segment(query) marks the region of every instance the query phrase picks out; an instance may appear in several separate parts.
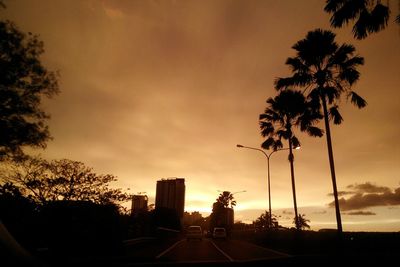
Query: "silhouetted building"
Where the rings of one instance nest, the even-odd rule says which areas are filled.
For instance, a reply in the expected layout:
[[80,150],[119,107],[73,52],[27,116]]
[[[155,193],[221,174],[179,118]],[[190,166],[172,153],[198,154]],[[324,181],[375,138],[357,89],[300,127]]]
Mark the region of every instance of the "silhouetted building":
[[184,213],[185,191],[185,178],[175,178],[171,179],[162,179],[158,181],[157,180],[156,193],[155,209],[162,207],[171,209],[175,210],[180,218],[182,218]]
[[132,215],[136,214],[140,212],[147,211],[148,205],[148,199],[147,195],[134,195],[132,199],[132,203],[131,212]]
[[204,220],[203,216],[197,211],[195,211],[191,213],[187,212],[184,212],[183,221],[184,225],[188,225],[188,226],[196,224],[197,225],[199,225],[201,221],[202,223]]

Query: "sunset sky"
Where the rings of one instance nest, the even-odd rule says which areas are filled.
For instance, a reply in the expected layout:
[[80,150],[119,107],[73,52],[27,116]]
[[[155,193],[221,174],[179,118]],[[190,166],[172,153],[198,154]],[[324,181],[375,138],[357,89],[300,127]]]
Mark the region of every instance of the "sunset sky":
[[[359,110],[343,99],[340,108],[345,121],[341,125],[331,127],[338,188],[346,200],[341,206],[344,231],[400,231],[400,119],[400,27],[393,23],[394,13],[386,30],[360,41],[353,39],[350,26],[342,29],[331,29],[328,15],[323,10],[325,1],[318,0],[266,1],[204,1],[154,0],[150,1],[112,0],[39,0],[5,0],[8,9],[0,11],[1,17],[14,21],[22,31],[38,34],[45,45],[44,63],[50,70],[60,70],[60,95],[44,102],[44,109],[51,114],[50,131],[54,138],[45,150],[34,151],[49,159],[66,158],[83,162],[99,173],[117,175],[118,181],[115,185],[132,193],[146,192],[153,204],[157,179],[182,176],[186,182],[186,210],[208,213],[220,190],[235,192],[247,190],[236,195],[235,219],[250,222],[267,208],[267,161],[260,151],[236,148],[236,144],[259,148],[263,140],[258,127],[258,115],[264,111],[266,99],[277,95],[273,85],[274,78],[289,76],[291,71],[284,63],[288,57],[294,56],[292,45],[316,28],[330,29],[337,34],[337,42],[354,44],[359,55],[365,57],[365,65],[359,68],[362,76],[353,89],[367,100],[367,107]],[[298,211],[311,221],[311,229],[336,228],[334,209],[329,205],[333,200],[325,136],[315,139],[299,133],[302,148],[294,153]],[[293,218],[293,204],[287,151],[279,151],[271,157],[271,181],[272,209],[283,225],[290,225]],[[397,1],[390,1],[393,12],[397,15]]]

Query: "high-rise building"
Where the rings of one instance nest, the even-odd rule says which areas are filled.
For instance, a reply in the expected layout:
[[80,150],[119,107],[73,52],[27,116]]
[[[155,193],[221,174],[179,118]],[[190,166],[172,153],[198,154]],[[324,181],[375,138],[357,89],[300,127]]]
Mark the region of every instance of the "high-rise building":
[[184,213],[185,193],[185,178],[170,178],[168,179],[162,179],[157,182],[155,207],[158,208],[163,207],[172,209],[176,210],[176,211],[180,218],[182,218]]
[[148,197],[145,195],[134,195],[132,199],[132,203],[131,214],[133,215],[143,211],[146,211],[148,207]]

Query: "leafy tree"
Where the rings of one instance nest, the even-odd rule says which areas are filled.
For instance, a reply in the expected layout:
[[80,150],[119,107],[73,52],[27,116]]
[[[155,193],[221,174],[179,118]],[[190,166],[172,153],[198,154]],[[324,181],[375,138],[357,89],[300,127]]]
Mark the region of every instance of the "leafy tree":
[[3,181],[11,183],[27,196],[31,199],[40,204],[44,204],[47,202],[60,200],[89,201],[98,204],[119,204],[130,199],[128,194],[122,193],[121,189],[111,189],[108,184],[117,180],[115,176],[111,175],[99,175],[93,172],[92,168],[86,167],[83,163],[66,159],[49,161],[39,158],[30,158],[16,164],[11,162],[8,165],[7,174],[5,178],[1,178]]
[[276,215],[274,215],[272,214],[270,223],[270,216],[268,211],[266,211],[260,215],[254,222],[256,229],[260,231],[269,230],[271,226],[273,228],[278,228],[279,226],[278,219],[277,221]]
[[58,93],[57,73],[47,70],[40,60],[40,56],[44,53],[43,42],[39,40],[38,36],[31,33],[26,34],[22,32],[11,21],[0,21],[0,161],[8,157],[22,156],[24,146],[45,148],[47,142],[51,137],[46,122],[49,118],[48,114],[44,112],[40,106],[43,97],[51,97]]
[[216,200],[218,202],[222,204],[224,208],[228,208],[230,206],[232,209],[235,205],[236,207],[236,201],[235,201],[232,193],[228,191],[223,191]]
[[299,91],[287,90],[283,90],[274,98],[269,98],[267,101],[268,106],[263,114],[260,115],[260,126],[262,136],[268,138],[263,142],[262,147],[269,150],[271,147],[275,150],[283,148],[282,139],[287,140],[289,145],[289,158],[291,174],[292,190],[293,196],[295,217],[297,218],[297,206],[295,186],[294,167],[294,163],[293,147],[297,147],[300,146],[300,142],[293,132],[293,127],[299,127],[301,131],[306,131],[309,135],[321,137],[323,134],[322,130],[314,126],[318,119],[322,118],[318,112],[315,112],[311,102],[307,102],[303,94]]
[[296,52],[296,56],[288,58],[286,63],[292,69],[293,76],[285,78],[278,78],[275,83],[277,90],[284,90],[290,87],[295,87],[302,88],[307,95],[307,97],[313,104],[323,115],[324,119],[326,136],[335,203],[337,224],[339,233],[342,233],[342,228],[337,189],[332,145],[329,121],[332,119],[334,124],[340,124],[343,120],[338,108],[342,95],[346,95],[347,99],[358,108],[362,108],[366,106],[366,101],[350,89],[359,78],[360,74],[357,70],[357,67],[364,64],[364,58],[354,55],[355,51],[354,45],[346,44],[338,45],[335,41],[335,34],[325,30],[317,29],[308,33],[306,38],[299,41],[292,47]]
[[[350,20],[355,22],[352,30],[353,34],[356,39],[365,39],[369,34],[378,32],[387,26],[390,14],[389,6],[384,4],[380,1],[370,0],[327,0],[324,10],[332,15],[330,19],[331,25],[336,28],[341,27],[345,24],[348,24]],[[397,15],[395,21],[400,25],[400,15]]]
[[310,220],[305,218],[305,214],[299,214],[296,221],[296,216],[293,220],[294,225],[295,223],[296,228],[302,230],[306,229],[310,229],[310,225],[308,224],[310,221]]

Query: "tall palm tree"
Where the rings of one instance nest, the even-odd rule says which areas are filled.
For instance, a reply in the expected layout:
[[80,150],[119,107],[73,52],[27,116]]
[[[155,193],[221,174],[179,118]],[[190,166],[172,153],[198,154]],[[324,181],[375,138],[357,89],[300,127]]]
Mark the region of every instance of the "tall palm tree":
[[[337,28],[349,23],[349,21],[355,21],[353,28],[353,34],[356,39],[365,39],[369,34],[378,32],[387,26],[390,14],[389,6],[381,3],[381,1],[369,0],[327,0],[324,10],[332,15],[330,19],[331,26]],[[400,15],[397,15],[395,22],[400,24]]]
[[293,127],[298,127],[312,136],[317,136],[321,137],[323,134],[322,130],[312,125],[319,119],[322,118],[319,113],[314,112],[315,108],[311,106],[309,102],[307,102],[303,94],[299,91],[287,90],[283,90],[274,98],[270,98],[266,101],[268,105],[263,114],[260,115],[260,125],[262,137],[268,137],[261,146],[265,149],[273,148],[275,150],[283,147],[282,140],[283,139],[288,141],[289,149],[289,158],[291,174],[292,189],[294,206],[295,217],[297,221],[297,206],[295,186],[293,147],[300,146],[300,142],[293,132]]
[[290,66],[293,74],[291,77],[283,78],[279,78],[275,81],[276,89],[280,90],[284,90],[289,86],[301,88],[307,93],[308,98],[318,110],[322,110],[324,119],[328,152],[335,202],[335,207],[338,231],[341,234],[342,228],[338,197],[331,137],[329,122],[332,118],[334,124],[340,124],[343,120],[338,108],[339,102],[343,93],[357,108],[362,108],[366,106],[366,101],[353,91],[351,89],[352,85],[359,79],[360,74],[357,70],[358,65],[363,65],[364,61],[362,57],[354,55],[355,51],[354,46],[347,44],[338,45],[335,41],[335,34],[325,30],[318,29],[308,32],[306,38],[297,42],[292,48],[296,51],[296,56],[287,59],[286,64]]

